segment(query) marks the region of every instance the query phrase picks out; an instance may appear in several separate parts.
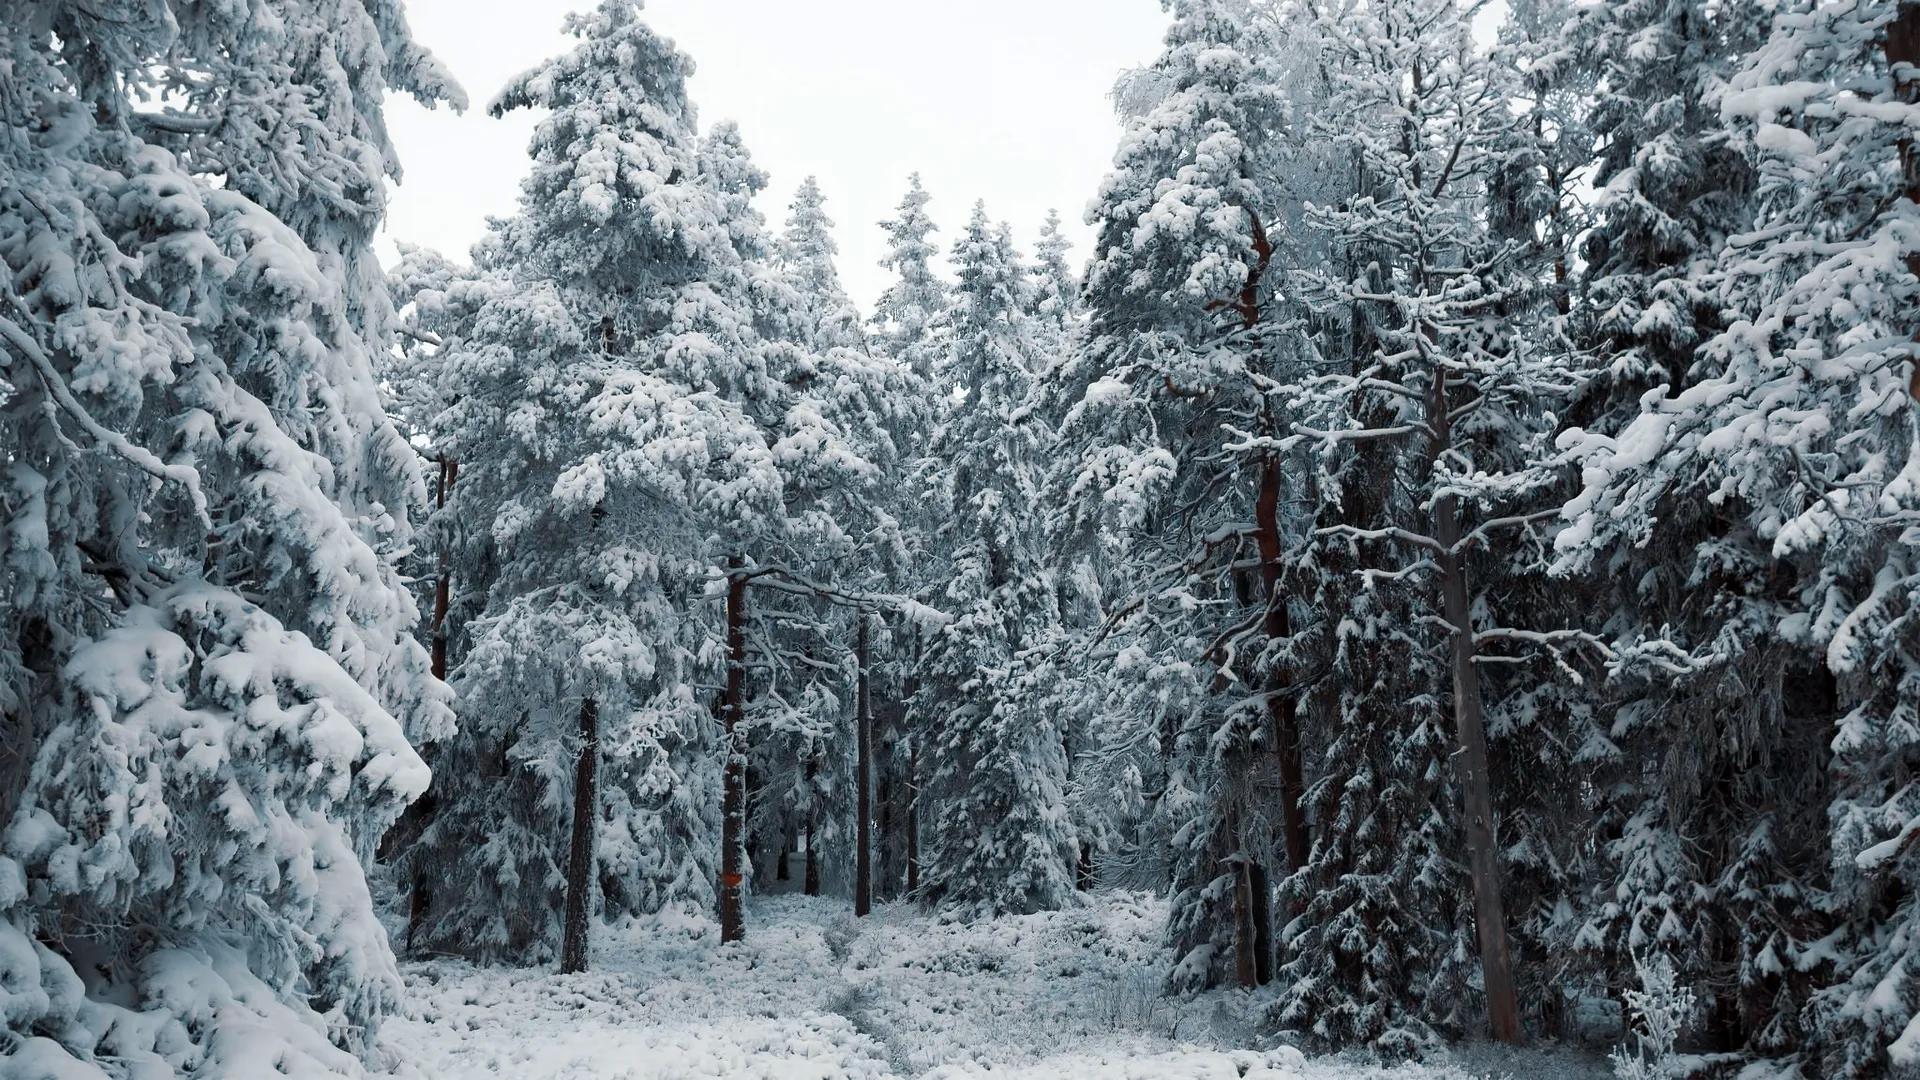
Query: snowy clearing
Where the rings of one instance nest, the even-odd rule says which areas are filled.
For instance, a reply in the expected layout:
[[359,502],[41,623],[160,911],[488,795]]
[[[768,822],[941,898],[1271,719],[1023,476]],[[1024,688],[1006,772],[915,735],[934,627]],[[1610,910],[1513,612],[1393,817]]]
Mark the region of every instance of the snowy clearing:
[[[1155,1080],[1392,1078],[1442,1080],[1484,1075],[1534,1077],[1538,1069],[1508,1066],[1492,1073],[1457,1065],[1381,1067],[1305,1059],[1291,1048],[1258,1049],[1243,993],[1224,991],[1187,998],[1163,998],[1158,990],[1169,959],[1160,943],[1164,903],[1139,894],[1113,893],[1077,910],[1008,917],[967,926],[936,921],[909,905],[881,905],[868,920],[853,920],[842,900],[793,896],[765,897],[752,906],[748,941],[723,947],[712,924],[703,920],[654,921],[604,929],[595,944],[594,970],[575,977],[438,960],[407,965],[409,1010],[382,1029],[389,1063],[406,1080],[501,1076],[533,1080],[679,1080],[683,1078],[814,1078],[977,1077]],[[1559,1076],[1590,1075],[1570,1064],[1555,1062]]]

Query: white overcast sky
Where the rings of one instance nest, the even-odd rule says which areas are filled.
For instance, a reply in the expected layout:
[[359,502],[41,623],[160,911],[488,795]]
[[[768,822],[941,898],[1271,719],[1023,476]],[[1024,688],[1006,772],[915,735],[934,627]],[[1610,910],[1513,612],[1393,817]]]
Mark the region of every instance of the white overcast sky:
[[[694,58],[697,70],[690,89],[703,127],[723,118],[738,121],[749,149],[773,182],[759,204],[775,230],[783,222],[793,189],[809,173],[818,177],[837,225],[841,274],[852,296],[866,308],[887,283],[879,221],[892,215],[912,171],[918,170],[931,194],[940,247],[948,247],[976,199],[984,199],[993,218],[1010,221],[1027,250],[1049,207],[1058,207],[1071,230],[1078,265],[1092,235],[1081,218],[1114,152],[1119,132],[1108,94],[1118,73],[1155,57],[1167,20],[1155,0],[650,0],[643,16]],[[566,48],[561,17],[595,0],[407,0],[414,35],[445,61],[473,99],[467,114],[425,110],[397,96],[389,103],[389,124],[405,173],[388,209],[387,236],[464,257],[490,216],[513,211],[533,118],[524,113],[491,120],[484,107],[509,77]]]

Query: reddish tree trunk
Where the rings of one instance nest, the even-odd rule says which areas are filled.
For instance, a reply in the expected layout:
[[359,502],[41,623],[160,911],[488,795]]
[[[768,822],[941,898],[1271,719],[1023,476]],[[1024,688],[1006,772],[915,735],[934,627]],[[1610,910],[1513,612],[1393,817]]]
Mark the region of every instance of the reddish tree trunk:
[[577,753],[572,828],[560,968],[562,974],[586,971],[588,954],[589,899],[593,876],[594,845],[593,841],[597,764],[597,703],[591,697],[583,699],[579,715],[580,746]]
[[870,913],[872,900],[871,714],[869,671],[869,629],[867,615],[860,613],[856,635],[857,683],[855,716],[857,749],[856,838],[856,871],[854,909],[857,918]]
[[748,580],[740,573],[745,561],[737,556],[730,558],[726,606],[726,667],[723,706],[723,722],[726,753],[723,776],[723,812],[722,851],[718,911],[723,943],[744,939],[743,884],[743,854],[746,801],[746,756],[744,721],[746,665],[745,627]]

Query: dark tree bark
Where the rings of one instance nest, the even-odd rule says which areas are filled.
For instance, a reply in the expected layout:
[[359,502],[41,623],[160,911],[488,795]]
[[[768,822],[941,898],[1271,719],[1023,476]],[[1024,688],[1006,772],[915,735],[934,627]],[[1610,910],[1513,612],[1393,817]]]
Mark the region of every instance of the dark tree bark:
[[[1519,1045],[1523,1040],[1504,907],[1500,854],[1496,839],[1490,771],[1471,612],[1466,553],[1460,549],[1461,513],[1455,495],[1438,497],[1433,506],[1433,535],[1441,550],[1434,555],[1441,576],[1442,616],[1451,629],[1454,704],[1459,750],[1455,755],[1455,767],[1462,795],[1476,925],[1491,1034],[1500,1041]],[[1450,397],[1445,369],[1436,366],[1427,404],[1427,423],[1434,433],[1434,455],[1450,444]]]
[[[436,680],[445,681],[448,673],[448,649],[451,578],[451,552],[444,542],[440,547],[430,626],[430,672]],[[380,859],[390,859],[399,847],[416,839],[433,819],[437,809],[437,797],[432,789],[405,809],[401,818],[382,840],[379,852]],[[419,925],[427,918],[432,903],[431,886],[423,872],[416,868],[409,883],[408,917],[404,948],[410,955]],[[444,509],[457,474],[457,462],[445,456],[439,458],[435,490],[435,508]]]
[[819,815],[814,790],[819,768],[819,760],[817,754],[809,757],[805,767],[805,777],[808,794],[807,823],[804,851],[804,866],[803,893],[808,896],[819,896],[821,892],[821,877],[816,840],[819,822]]
[[876,712],[874,740],[874,814],[875,820],[873,897],[879,901],[891,900],[897,890],[896,878],[899,868],[899,857],[894,843],[897,833],[893,804],[896,797],[896,790],[892,780],[892,744],[881,735],[886,729],[886,722]]
[[[451,555],[448,545],[442,543],[438,558],[438,570],[434,595],[431,630],[431,672],[434,678],[444,682],[447,675],[448,616],[450,604],[451,576]],[[439,461],[439,471],[435,499],[436,509],[444,509],[451,487],[457,478],[458,464],[452,458],[442,457]]]
[[[1897,72],[1920,70],[1920,4],[1910,0],[1903,0],[1894,19],[1888,26],[1884,48],[1889,67]],[[1920,156],[1911,137],[1900,139],[1899,152],[1906,199],[1920,205]],[[1901,78],[1896,74],[1896,92],[1901,101],[1911,103],[1920,102],[1920,78]],[[1920,360],[1910,363],[1909,391],[1912,397],[1920,401]],[[1910,273],[1920,276],[1920,253],[1910,253],[1905,259]]]
[[783,826],[781,832],[781,848],[776,866],[776,881],[790,881],[790,855],[794,840],[793,831],[790,826]]
[[726,753],[723,778],[723,815],[722,850],[718,911],[723,943],[744,939],[743,885],[744,878],[742,865],[746,802],[746,756],[744,721],[746,668],[745,628],[748,581],[743,574],[744,560],[738,556],[730,558],[726,606],[726,665],[723,718]]
[[1259,985],[1259,968],[1256,943],[1259,935],[1255,925],[1255,906],[1253,896],[1253,864],[1243,855],[1237,855],[1232,862],[1234,881],[1234,902],[1232,906],[1235,922],[1234,944],[1236,977],[1239,987],[1250,988]]
[[1268,985],[1274,977],[1275,958],[1271,904],[1271,877],[1262,863],[1250,862],[1251,909],[1254,923],[1254,943],[1256,981],[1261,985]]
[[562,974],[584,972],[588,966],[589,896],[593,880],[595,791],[597,768],[597,702],[589,697],[582,700],[579,716],[581,742],[577,754],[572,828],[560,968]]
[[870,914],[872,899],[871,717],[869,666],[869,622],[865,613],[859,613],[856,635],[857,680],[855,717],[857,750],[856,837],[856,871],[854,909],[857,918]]
[[909,759],[907,783],[906,852],[907,893],[910,897],[918,894],[919,884],[920,856],[919,848],[918,759],[917,745],[909,748]]
[[[1266,700],[1281,783],[1282,816],[1286,851],[1291,870],[1304,868],[1310,856],[1308,828],[1303,804],[1305,785],[1297,697],[1277,670],[1268,680]],[[1263,462],[1260,487],[1255,506],[1256,535],[1266,607],[1263,625],[1265,637],[1271,644],[1292,636],[1287,598],[1281,590],[1282,550],[1278,509],[1281,492],[1280,462],[1271,455]]]

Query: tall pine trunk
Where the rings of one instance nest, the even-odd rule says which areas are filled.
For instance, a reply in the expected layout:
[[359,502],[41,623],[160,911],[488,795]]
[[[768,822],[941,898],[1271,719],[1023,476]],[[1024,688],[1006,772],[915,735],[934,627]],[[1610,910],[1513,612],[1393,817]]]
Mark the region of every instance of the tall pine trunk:
[[[445,681],[447,674],[448,617],[450,605],[451,579],[451,554],[449,545],[442,543],[439,554],[432,615],[431,644],[431,672],[435,679]],[[436,509],[444,509],[451,487],[457,478],[458,464],[454,459],[442,457],[439,462],[439,474],[436,489]]]
[[723,777],[723,818],[720,884],[718,908],[723,943],[744,939],[743,885],[744,878],[742,865],[746,803],[746,756],[744,721],[746,666],[745,628],[748,581],[741,573],[745,561],[736,555],[729,559],[726,607],[726,663],[723,720],[726,754]]
[[[1893,21],[1888,25],[1884,48],[1889,67],[1896,73],[1896,89],[1899,99],[1909,103],[1920,102],[1920,77],[1911,77],[1909,73],[1920,71],[1920,1],[1903,0]],[[1916,152],[1914,139],[1909,136],[1899,140],[1899,154],[1906,199],[1920,205],[1920,153]],[[1920,359],[1910,362],[1909,392],[1914,399],[1920,400]],[[1911,274],[1920,275],[1920,251],[1906,255],[1906,265]]]
[[821,874],[818,853],[817,837],[819,826],[818,796],[815,790],[819,767],[819,758],[816,751],[810,755],[804,770],[807,794],[807,818],[804,851],[803,894],[809,896],[819,896],[821,892]]
[[[1450,628],[1456,726],[1459,749],[1455,756],[1457,777],[1461,788],[1476,924],[1491,1033],[1500,1041],[1519,1045],[1523,1040],[1502,893],[1502,875],[1495,831],[1489,757],[1484,726],[1465,550],[1460,550],[1461,512],[1454,494],[1445,494],[1434,501],[1432,533],[1441,550],[1435,556],[1441,579],[1443,617]],[[1435,460],[1450,443],[1451,402],[1446,371],[1436,363],[1427,406],[1427,421],[1434,434]]]
[[857,918],[870,913],[872,900],[871,711],[869,669],[869,619],[863,611],[858,616],[856,639],[857,678],[856,699],[857,784],[856,803],[856,870],[854,912]]
[[593,876],[594,845],[593,840],[597,766],[597,703],[592,697],[582,699],[579,718],[580,747],[577,753],[572,827],[560,967],[561,974],[584,972],[587,966],[590,895]]
[[[451,582],[451,554],[449,545],[442,541],[439,551],[431,621],[430,671],[434,679],[445,682],[448,672],[448,649]],[[432,890],[424,872],[416,868],[409,886],[407,927],[404,948],[410,955],[418,928],[426,918],[432,904]],[[437,812],[437,795],[431,788],[403,813],[404,826],[390,831],[389,836],[417,837]],[[438,459],[438,472],[435,490],[435,509],[444,509],[452,486],[457,477],[458,464],[454,459],[443,456]],[[391,855],[384,851],[382,859]]]
[[[1304,805],[1305,781],[1297,698],[1278,670],[1267,680],[1266,699],[1281,784],[1282,816],[1285,845],[1291,871],[1303,868],[1310,857],[1308,829]],[[1269,644],[1286,639],[1292,635],[1287,599],[1281,588],[1282,548],[1278,510],[1281,492],[1280,465],[1278,458],[1270,455],[1263,461],[1260,487],[1255,506],[1256,535],[1266,607],[1262,630]]]
[[1253,862],[1243,852],[1232,859],[1234,890],[1234,900],[1232,909],[1235,921],[1234,944],[1236,981],[1242,988],[1253,988],[1259,984],[1259,966],[1257,947],[1260,936],[1255,923],[1254,881]]
[[917,744],[909,747],[909,754],[907,786],[906,843],[906,887],[909,898],[917,895],[919,887],[920,865],[919,834],[919,781]]

